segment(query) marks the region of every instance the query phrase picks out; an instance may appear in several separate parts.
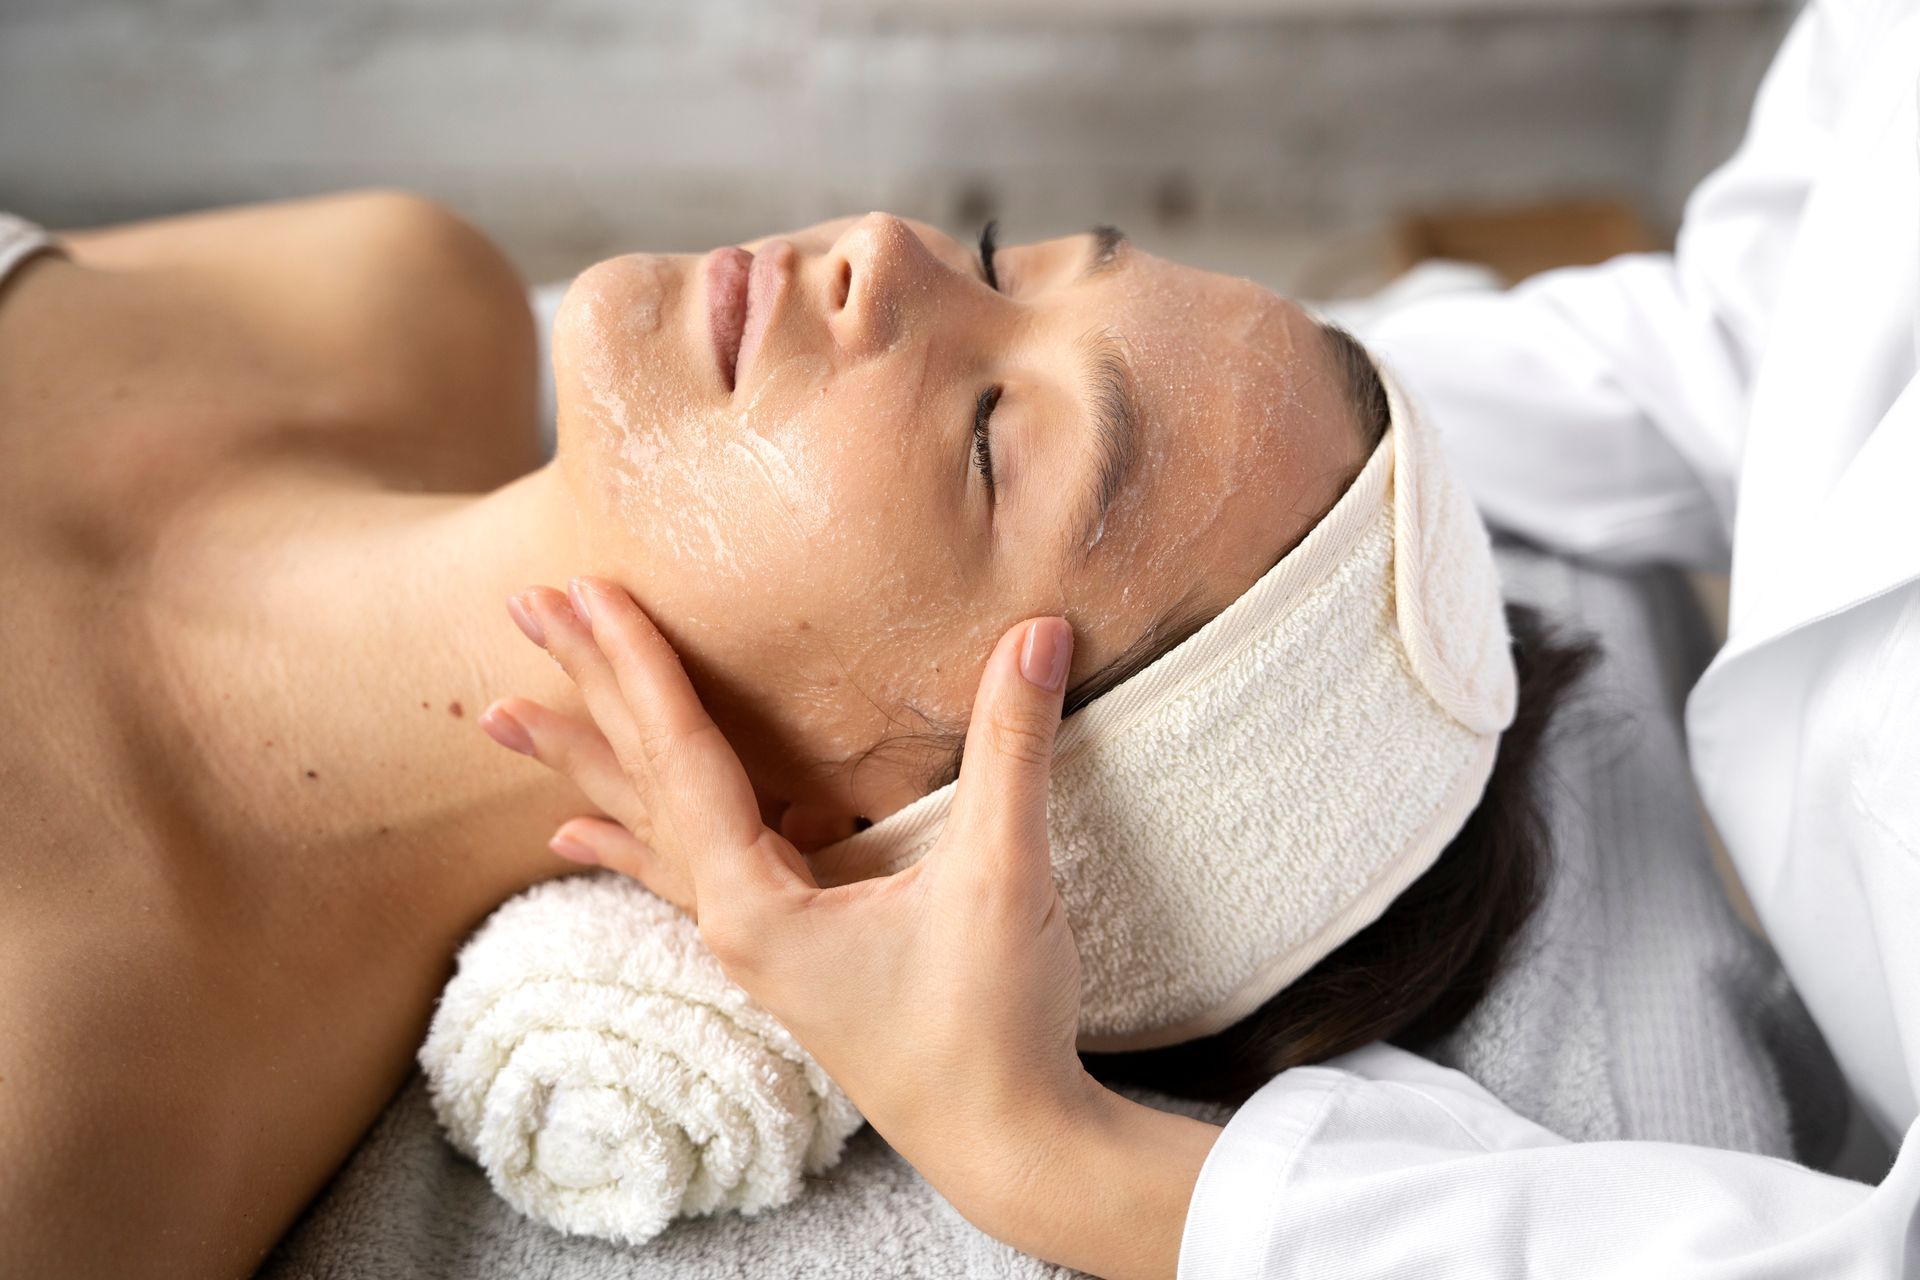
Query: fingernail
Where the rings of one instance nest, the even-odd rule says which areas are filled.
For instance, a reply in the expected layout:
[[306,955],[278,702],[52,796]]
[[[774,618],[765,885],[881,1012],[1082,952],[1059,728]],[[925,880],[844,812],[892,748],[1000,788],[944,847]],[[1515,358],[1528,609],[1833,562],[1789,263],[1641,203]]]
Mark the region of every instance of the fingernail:
[[508,597],[507,608],[512,618],[518,627],[529,640],[539,646],[544,647],[546,643],[544,631],[536,617],[526,603],[522,595]]
[[587,865],[598,865],[598,860],[591,847],[563,834],[557,834],[549,840],[549,848],[557,855],[568,860]]
[[1024,677],[1037,686],[1050,692],[1058,691],[1064,683],[1070,663],[1073,642],[1071,629],[1063,618],[1039,619],[1029,626],[1023,645],[1019,666]]
[[576,578],[569,580],[568,593],[575,612],[582,622],[590,628],[593,623],[588,601],[588,593],[585,589],[581,579]]
[[479,718],[480,727],[499,745],[525,755],[532,756],[535,749],[530,734],[522,724],[503,710],[490,707]]

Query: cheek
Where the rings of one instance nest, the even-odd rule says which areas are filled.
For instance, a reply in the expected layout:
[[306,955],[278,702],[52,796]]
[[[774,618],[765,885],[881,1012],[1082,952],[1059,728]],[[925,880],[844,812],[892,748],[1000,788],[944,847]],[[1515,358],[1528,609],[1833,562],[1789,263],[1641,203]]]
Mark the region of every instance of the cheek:
[[675,391],[686,379],[656,344],[628,351],[604,337],[616,320],[583,281],[577,314],[556,325],[556,352],[569,360],[576,402],[563,405],[562,461],[581,506],[593,560],[627,577],[699,647],[777,674],[788,723],[829,755],[927,725],[890,718],[909,706],[944,724],[964,723],[977,669],[1005,622],[983,600],[966,560],[966,536],[957,502],[941,485],[958,486],[966,461],[959,451],[946,472],[912,403],[915,380],[893,366],[833,374],[824,356],[794,355],[774,368],[745,403]]
[[927,507],[926,476],[912,473],[915,457],[896,397],[881,384],[832,377],[824,356],[787,357],[744,404],[674,402],[639,369],[606,407],[587,396],[564,442],[574,492],[581,496],[595,558],[644,573],[664,605],[717,616],[746,609],[769,624],[810,620],[823,611],[850,614],[878,630],[908,623],[918,596],[954,589]]
[[796,356],[781,363],[745,405],[723,407],[674,440],[675,453],[665,472],[670,484],[660,515],[666,526],[700,524],[710,536],[712,560],[730,588],[753,598],[783,602],[778,618],[800,620],[807,600],[833,601],[872,570],[869,561],[877,540],[861,516],[878,480],[872,457],[853,446],[824,357]]
[[703,461],[710,499],[722,502],[730,518],[734,556],[744,580],[778,577],[806,584],[824,607],[846,607],[857,595],[871,620],[885,626],[901,620],[895,606],[918,589],[952,589],[951,540],[938,537],[941,505],[929,455],[897,378],[858,372],[832,376],[824,358],[796,355],[774,370],[750,403],[735,414],[710,444]]
[[729,490],[753,523],[737,532],[737,554],[749,577],[742,597],[778,597],[781,623],[796,632],[806,622],[812,642],[808,660],[793,667],[796,686],[814,690],[820,724],[836,726],[840,742],[862,748],[889,736],[964,723],[979,666],[1004,624],[970,555],[960,505],[942,484],[958,486],[966,460],[956,451],[953,467],[946,471],[898,376],[873,378],[841,376],[822,389],[771,403],[735,436],[724,460]]
[[823,744],[828,758],[847,759],[882,742],[899,741],[920,752],[933,731],[965,730],[981,667],[1002,629],[998,622],[959,622],[950,617],[916,619],[912,625],[883,626],[826,624],[823,640],[791,668],[796,681],[788,703],[807,718],[810,738]]

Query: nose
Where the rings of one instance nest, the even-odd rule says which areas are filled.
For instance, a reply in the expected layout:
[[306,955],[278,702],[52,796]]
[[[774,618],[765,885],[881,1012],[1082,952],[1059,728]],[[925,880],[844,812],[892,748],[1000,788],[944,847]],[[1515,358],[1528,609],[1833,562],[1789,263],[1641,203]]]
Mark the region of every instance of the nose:
[[922,309],[937,305],[947,283],[956,277],[900,218],[876,211],[854,221],[840,236],[830,252],[829,326],[842,349],[857,355],[887,349]]

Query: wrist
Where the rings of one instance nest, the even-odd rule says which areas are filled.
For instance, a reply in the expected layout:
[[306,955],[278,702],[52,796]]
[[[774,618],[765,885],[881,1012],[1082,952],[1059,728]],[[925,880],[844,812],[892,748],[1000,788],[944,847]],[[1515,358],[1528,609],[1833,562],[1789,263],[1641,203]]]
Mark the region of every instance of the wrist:
[[1082,1093],[1044,1119],[1028,1116],[998,1139],[997,1170],[976,1180],[964,1197],[949,1196],[964,1215],[991,1235],[1032,1255],[1115,1280],[1175,1276],[1187,1211],[1200,1170],[1221,1130],[1215,1125],[1132,1102],[1086,1077]]

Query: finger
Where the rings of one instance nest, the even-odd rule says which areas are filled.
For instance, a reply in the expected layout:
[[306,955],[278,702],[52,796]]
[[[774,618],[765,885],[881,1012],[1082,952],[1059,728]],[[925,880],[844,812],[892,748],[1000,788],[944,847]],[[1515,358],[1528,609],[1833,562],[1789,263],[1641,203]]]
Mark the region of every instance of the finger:
[[754,790],[739,759],[704,708],[675,651],[623,587],[600,579],[580,578],[571,583],[574,607],[584,613],[632,718],[639,760],[631,759],[618,740],[612,744],[630,773],[648,773],[650,786],[646,794],[656,851],[671,850],[684,859],[696,900],[712,908],[699,914],[703,934],[730,939],[735,963],[748,963],[761,948],[778,948],[782,923],[818,892],[817,881],[791,843],[765,825]]
[[965,861],[999,884],[1050,876],[1046,822],[1049,776],[1073,645],[1072,628],[1061,618],[1040,618],[1015,627],[1002,637],[986,666],[974,701],[954,803],[954,814],[967,851]]
[[535,759],[570,780],[595,807],[636,832],[639,839],[648,838],[646,808],[605,737],[595,725],[520,697],[496,700],[479,716],[479,725],[496,743]]
[[568,859],[605,867],[637,880],[651,892],[691,915],[695,914],[695,894],[683,863],[676,859],[657,857],[653,848],[618,822],[595,818],[575,818],[562,825],[549,843],[555,853]]
[[[631,747],[616,741],[613,745],[630,772],[642,766],[651,774],[657,792],[656,813],[670,808],[688,836],[699,840],[703,850],[745,850],[757,846],[766,827],[743,765],[700,701],[675,651],[625,590],[601,579],[577,578],[571,593],[577,607],[586,611],[600,661],[606,665],[634,730]],[[629,749],[637,751],[640,760],[630,758]]]
[[[621,763],[632,764],[636,733],[634,723],[610,666],[594,641],[591,626],[580,607],[582,602],[546,586],[528,587],[516,598],[520,608],[512,610],[516,621],[530,635],[539,634],[544,648],[559,664],[580,691],[589,714]],[[635,777],[635,785],[645,784],[645,777]]]

